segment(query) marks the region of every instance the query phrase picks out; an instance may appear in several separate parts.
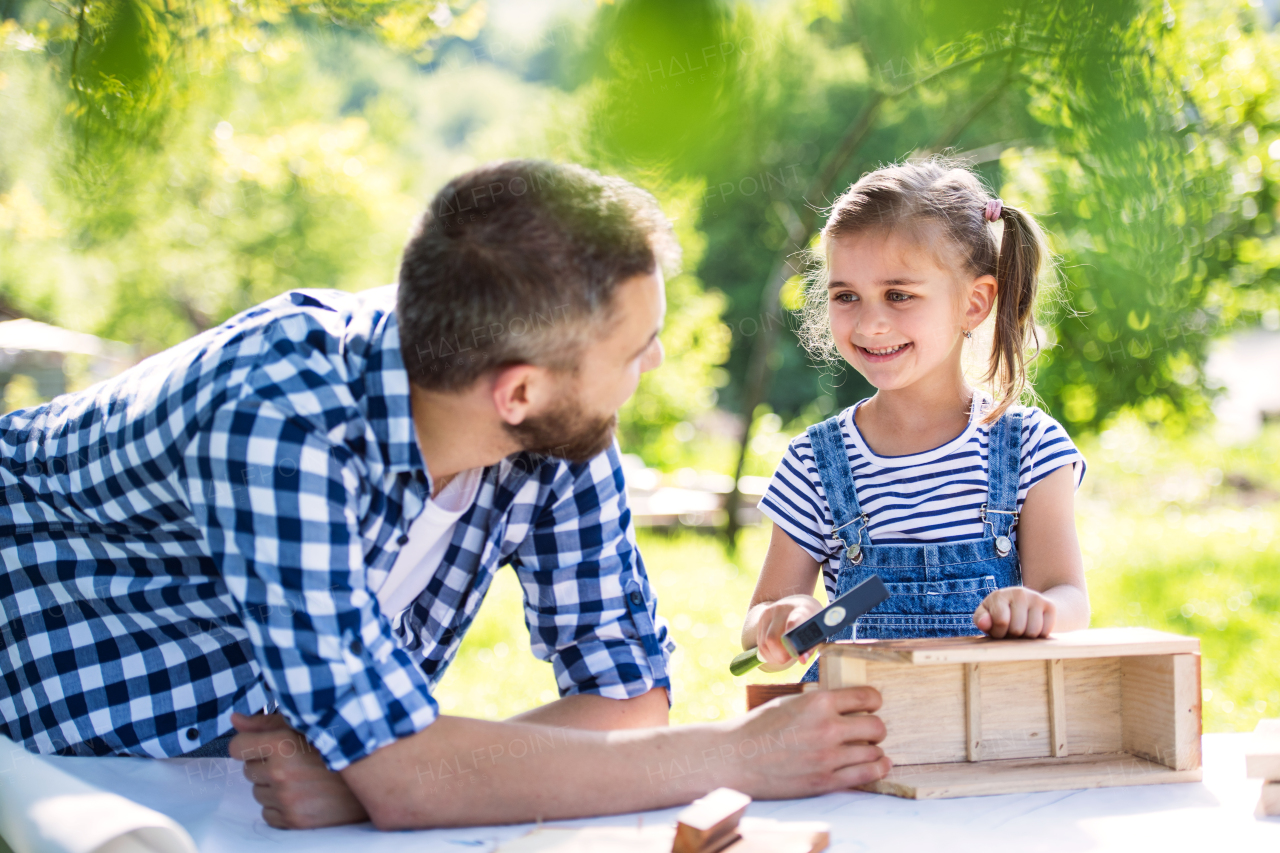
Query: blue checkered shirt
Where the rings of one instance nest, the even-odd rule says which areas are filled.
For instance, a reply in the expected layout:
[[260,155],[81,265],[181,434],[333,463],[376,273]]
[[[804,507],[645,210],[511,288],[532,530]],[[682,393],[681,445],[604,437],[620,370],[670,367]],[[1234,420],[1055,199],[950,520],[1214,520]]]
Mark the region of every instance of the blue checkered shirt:
[[278,706],[336,770],[432,723],[439,711],[431,692],[452,660],[499,566],[512,565],[522,586],[534,655],[552,662],[561,694],[592,693],[622,700],[667,686],[671,643],[635,544],[617,447],[582,465],[520,453],[486,469],[476,503],[459,519],[441,567],[410,609],[393,617],[380,611],[375,595],[432,491],[411,420],[408,379],[401,357],[392,286],[360,293],[297,291],[280,296],[90,389],[0,417],[0,607],[0,731],[38,753],[179,756],[229,731],[232,711],[249,714]]

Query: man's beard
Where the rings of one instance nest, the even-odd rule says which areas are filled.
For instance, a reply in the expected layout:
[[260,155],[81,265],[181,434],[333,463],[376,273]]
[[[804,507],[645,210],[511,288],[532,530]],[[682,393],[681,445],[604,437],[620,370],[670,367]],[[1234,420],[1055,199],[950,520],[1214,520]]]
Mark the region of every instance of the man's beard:
[[594,417],[584,414],[575,400],[561,402],[553,409],[535,417],[529,417],[517,425],[506,424],[505,428],[518,441],[525,452],[559,458],[575,463],[585,462],[599,455],[611,446],[618,421],[617,412],[605,417]]

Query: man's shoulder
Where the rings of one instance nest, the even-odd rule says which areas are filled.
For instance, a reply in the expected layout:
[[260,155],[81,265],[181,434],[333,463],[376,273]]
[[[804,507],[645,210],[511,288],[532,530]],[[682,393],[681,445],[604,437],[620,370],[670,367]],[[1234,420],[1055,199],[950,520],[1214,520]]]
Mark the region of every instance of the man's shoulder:
[[277,339],[288,339],[313,350],[327,349],[332,345],[353,342],[369,341],[395,309],[395,286],[391,285],[355,293],[328,289],[298,289],[283,293],[229,319],[220,328],[227,331],[259,332]]
[[315,395],[328,385],[348,385],[369,369],[383,369],[383,336],[395,306],[394,287],[385,287],[357,293],[317,289],[290,290],[224,322],[209,341],[208,356],[215,361],[251,354],[241,379],[243,392],[274,398],[296,391]]

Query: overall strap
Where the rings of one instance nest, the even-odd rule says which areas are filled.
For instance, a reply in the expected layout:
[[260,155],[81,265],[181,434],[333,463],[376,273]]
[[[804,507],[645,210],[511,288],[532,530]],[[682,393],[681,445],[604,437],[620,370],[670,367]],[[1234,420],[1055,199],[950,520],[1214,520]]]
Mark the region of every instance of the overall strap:
[[819,424],[809,427],[807,431],[818,470],[832,515],[835,531],[848,548],[856,543],[871,544],[865,532],[866,521],[858,501],[850,464],[841,430],[840,415],[835,415]]
[[989,433],[988,460],[989,477],[987,502],[985,506],[985,520],[993,524],[994,536],[1007,535],[1017,520],[1017,497],[1019,485],[1021,458],[1022,414],[1007,411],[992,427]]

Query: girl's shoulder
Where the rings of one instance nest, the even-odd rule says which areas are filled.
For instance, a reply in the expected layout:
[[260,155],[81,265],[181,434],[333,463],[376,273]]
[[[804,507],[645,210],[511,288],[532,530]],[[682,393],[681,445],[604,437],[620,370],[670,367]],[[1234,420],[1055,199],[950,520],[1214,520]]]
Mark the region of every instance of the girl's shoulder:
[[1065,465],[1072,465],[1075,471],[1075,484],[1078,489],[1082,483],[1087,463],[1064,426],[1047,412],[1036,406],[1011,406],[1006,413],[1020,415],[1022,420],[1020,478],[1024,489],[1038,482],[1054,470]]
[[[1014,416],[1020,416],[1024,443],[1027,438],[1044,436],[1052,434],[1070,440],[1068,431],[1060,422],[1042,408],[1032,405],[1015,404],[1008,407],[1003,417],[1008,418]],[[981,429],[984,434],[989,433],[994,424],[982,424]],[[984,406],[990,405],[990,399],[986,397],[983,401]]]

